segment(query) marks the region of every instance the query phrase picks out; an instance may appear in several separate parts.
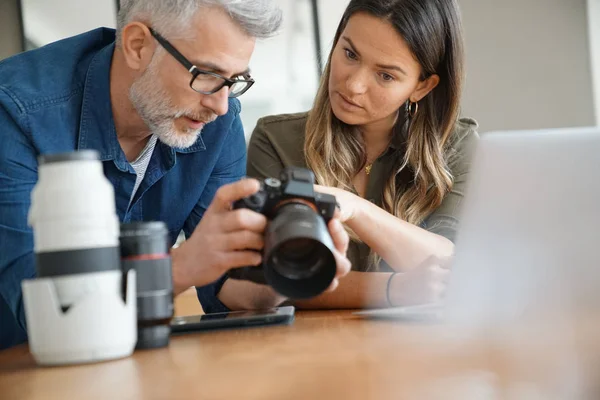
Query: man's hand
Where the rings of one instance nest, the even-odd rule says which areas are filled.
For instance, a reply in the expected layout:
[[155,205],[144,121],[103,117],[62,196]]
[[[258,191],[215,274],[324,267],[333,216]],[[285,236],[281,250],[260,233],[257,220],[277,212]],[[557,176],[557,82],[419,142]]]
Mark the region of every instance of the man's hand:
[[264,245],[263,233],[268,220],[263,215],[247,209],[232,210],[232,203],[257,192],[260,186],[258,181],[251,179],[246,179],[222,187],[217,191],[211,204],[208,208],[191,236],[179,248],[172,250],[174,291],[176,295],[192,286],[203,286],[216,280],[231,268],[259,265],[263,261],[260,252]]

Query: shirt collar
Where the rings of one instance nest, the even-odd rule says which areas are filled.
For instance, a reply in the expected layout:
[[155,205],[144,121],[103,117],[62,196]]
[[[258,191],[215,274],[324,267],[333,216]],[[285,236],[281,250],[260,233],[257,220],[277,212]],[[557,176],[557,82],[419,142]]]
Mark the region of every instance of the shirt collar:
[[78,142],[78,149],[93,149],[99,152],[101,161],[113,160],[118,169],[128,171],[130,166],[118,142],[110,98],[110,69],[115,46],[114,42],[99,51],[93,58],[88,69],[85,80]]

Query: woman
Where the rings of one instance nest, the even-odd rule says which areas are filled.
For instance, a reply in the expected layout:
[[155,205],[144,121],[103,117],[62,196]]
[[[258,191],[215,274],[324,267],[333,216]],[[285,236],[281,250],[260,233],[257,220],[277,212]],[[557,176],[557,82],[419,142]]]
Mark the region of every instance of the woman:
[[299,306],[321,308],[352,308],[422,303],[437,300],[442,295],[447,271],[442,261],[452,255],[459,210],[474,144],[477,140],[476,123],[469,119],[459,119],[459,101],[463,84],[463,39],[458,7],[455,0],[351,0],[341,21],[313,108],[309,113],[268,117],[260,120],[251,138],[248,156],[248,175],[259,178],[278,176],[282,168],[290,165],[307,167],[314,172],[318,185],[317,190],[335,195],[340,203],[343,221],[354,237],[348,253],[354,269],[342,282],[337,290],[306,302],[298,302]]

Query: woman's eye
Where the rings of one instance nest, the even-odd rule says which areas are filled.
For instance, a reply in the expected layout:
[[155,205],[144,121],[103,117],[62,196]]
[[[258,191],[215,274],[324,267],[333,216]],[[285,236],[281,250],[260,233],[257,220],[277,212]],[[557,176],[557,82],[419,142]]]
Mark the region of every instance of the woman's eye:
[[357,58],[356,54],[350,50],[348,49],[344,49],[345,53],[347,58],[351,60],[356,60]]
[[381,73],[380,75],[383,81],[384,80],[386,82],[390,82],[394,80],[394,77],[386,73]]

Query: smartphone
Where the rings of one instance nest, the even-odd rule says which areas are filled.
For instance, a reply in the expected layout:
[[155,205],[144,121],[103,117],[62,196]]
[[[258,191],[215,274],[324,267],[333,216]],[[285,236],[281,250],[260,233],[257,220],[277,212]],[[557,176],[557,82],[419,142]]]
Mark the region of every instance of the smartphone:
[[237,311],[188,316],[174,317],[170,324],[172,333],[179,333],[228,328],[273,325],[280,325],[291,324],[294,319],[294,314],[295,310],[293,306],[286,306],[263,310]]

